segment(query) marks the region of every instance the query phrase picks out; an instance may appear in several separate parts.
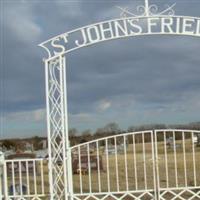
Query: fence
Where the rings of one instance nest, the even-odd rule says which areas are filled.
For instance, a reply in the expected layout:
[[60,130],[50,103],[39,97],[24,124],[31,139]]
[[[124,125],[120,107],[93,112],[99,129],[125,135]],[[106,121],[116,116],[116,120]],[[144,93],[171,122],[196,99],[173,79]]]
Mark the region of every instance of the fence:
[[[72,189],[71,199],[103,199],[107,200],[122,199],[134,199],[147,200],[154,199],[167,200],[172,199],[177,200],[182,199],[200,200],[200,147],[195,139],[200,131],[182,130],[156,130],[154,131],[145,131],[121,134],[95,140],[82,144],[71,147],[72,169]],[[1,179],[2,198],[6,199],[50,199],[49,193],[48,172],[48,160],[38,159],[30,159],[2,160],[1,171],[3,176]]]
[[2,186],[3,196],[6,199],[48,199],[49,190],[48,177],[48,161],[43,159],[16,159],[14,160],[5,160],[3,166]]

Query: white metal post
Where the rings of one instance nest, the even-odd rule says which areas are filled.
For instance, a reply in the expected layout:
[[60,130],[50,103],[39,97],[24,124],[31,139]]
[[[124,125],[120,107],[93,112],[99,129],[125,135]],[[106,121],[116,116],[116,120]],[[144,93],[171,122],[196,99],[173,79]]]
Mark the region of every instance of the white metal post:
[[49,61],[45,61],[45,78],[46,100],[46,107],[47,123],[48,145],[48,162],[49,178],[49,185],[50,199],[53,200],[53,183],[52,174],[53,176],[52,169],[52,162],[51,155],[52,157],[51,148],[51,139],[50,118],[50,114],[49,97]]
[[1,170],[0,175],[2,171],[1,181],[0,182],[2,182],[1,185],[2,183],[1,188],[2,191],[1,195],[3,192],[4,199],[7,199],[8,195],[7,186],[8,188],[7,179],[7,168],[4,155],[1,151],[0,154],[0,172]]
[[0,152],[0,199],[3,199],[4,194],[3,196],[3,189],[4,191],[3,186],[3,171],[4,161],[4,157],[3,152]]
[[73,199],[72,194],[73,196],[73,187],[72,170],[72,162],[71,155],[72,157],[71,151],[68,130],[68,112],[67,95],[67,85],[66,64],[66,56],[64,56],[62,57],[63,77],[63,103],[64,109],[63,107],[64,114],[63,112],[64,117],[64,121],[63,122],[64,126],[65,140],[65,148],[66,146],[65,153],[66,153],[65,158],[66,158],[65,161],[66,166],[65,169],[66,169],[65,174],[66,178],[65,179],[66,182],[64,183],[68,185],[68,192],[66,189],[66,196],[70,197],[69,198],[69,199]]
[[46,62],[46,91],[47,113],[47,126],[48,130],[49,160],[49,176],[50,192],[51,200],[58,199],[67,199],[71,195],[72,189],[72,183],[71,160],[71,153],[68,138],[68,128],[67,105],[66,78],[66,69],[65,57],[59,56],[57,58],[50,61]]
[[154,150],[154,158],[153,163],[154,161],[155,175],[154,173],[155,177],[155,183],[154,187],[156,188],[154,188],[155,194],[155,200],[159,200],[160,199],[159,194],[160,193],[159,190],[160,189],[159,186],[159,175],[158,160],[158,153],[157,144],[158,146],[157,139],[157,135],[158,131],[154,130],[153,131],[154,139],[153,144],[154,148],[153,146]]

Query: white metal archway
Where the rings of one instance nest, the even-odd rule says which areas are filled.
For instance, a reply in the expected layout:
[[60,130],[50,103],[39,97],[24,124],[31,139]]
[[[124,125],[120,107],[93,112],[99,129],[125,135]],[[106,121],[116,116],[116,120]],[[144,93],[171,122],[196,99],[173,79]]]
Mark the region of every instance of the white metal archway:
[[[47,113],[49,160],[49,173],[50,199],[121,199],[167,199],[166,195],[172,195],[174,200],[175,198],[184,199],[183,195],[190,195],[189,199],[200,199],[198,183],[196,179],[197,175],[196,166],[196,161],[194,145],[192,146],[194,182],[194,187],[188,185],[187,178],[187,171],[185,153],[186,153],[185,144],[185,131],[181,130],[182,138],[182,150],[184,161],[184,165],[185,185],[179,187],[177,171],[175,170],[176,183],[173,188],[169,186],[168,167],[165,168],[166,174],[166,187],[160,187],[160,176],[158,160],[159,161],[157,143],[157,131],[125,134],[120,136],[114,136],[111,138],[104,138],[105,158],[107,162],[106,166],[107,170],[107,190],[101,191],[100,183],[95,192],[92,191],[91,171],[90,162],[90,143],[85,144],[87,149],[87,154],[89,186],[89,191],[84,192],[83,188],[81,164],[81,151],[82,145],[70,148],[68,136],[67,90],[66,85],[66,59],[65,54],[77,49],[105,41],[127,37],[132,37],[144,35],[184,35],[196,37],[200,37],[200,18],[185,16],[176,16],[173,9],[174,5],[167,7],[164,11],[153,13],[153,10],[157,11],[157,6],[149,4],[148,0],[145,0],[145,6],[138,6],[138,11],[142,10],[143,12],[136,15],[126,9],[120,8],[122,12],[121,18],[98,23],[83,27],[57,36],[40,44],[47,52],[48,56],[45,60],[46,91]],[[123,148],[125,165],[125,189],[121,190],[119,184],[116,190],[112,191],[110,187],[109,162],[109,140],[114,140],[115,158],[117,159],[117,142],[118,137],[122,137]],[[137,171],[137,163],[133,168],[135,171],[135,182],[134,189],[130,189],[129,180],[127,155],[126,138],[132,137],[132,145],[134,149],[137,143],[134,137],[139,134],[142,139],[141,143],[143,161],[141,161],[144,168],[143,179],[143,188],[139,188],[136,174],[140,172]],[[79,193],[74,192],[74,185],[72,164],[74,159],[72,155],[75,148],[78,151],[79,171],[80,178]],[[149,141],[151,148],[151,155],[149,159],[152,161],[152,172],[149,176],[153,178],[153,184],[149,190],[147,182],[146,145],[145,138],[147,134],[150,139]],[[163,131],[164,159],[167,164],[166,135],[167,130]],[[174,135],[175,129],[169,134],[172,134],[174,158],[174,163],[176,163],[176,139]],[[90,141],[95,143],[98,163],[99,162],[99,144],[100,141]],[[98,182],[99,184],[101,174],[100,169],[98,164]],[[194,131],[189,131],[192,139],[194,136]],[[137,154],[134,150],[133,157],[137,160]],[[115,159],[115,167],[119,164]],[[120,173],[117,167],[116,174]],[[197,190],[196,194],[193,190]]]

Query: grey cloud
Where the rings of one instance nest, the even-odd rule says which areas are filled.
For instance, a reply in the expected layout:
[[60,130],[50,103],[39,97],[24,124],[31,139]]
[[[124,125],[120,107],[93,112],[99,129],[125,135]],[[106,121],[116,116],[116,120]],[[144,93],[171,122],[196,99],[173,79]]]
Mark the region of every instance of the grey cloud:
[[[117,121],[124,127],[134,123],[144,123],[159,119],[168,122],[167,116],[174,121],[183,120],[191,121],[198,118],[197,112],[199,108],[197,104],[200,91],[200,83],[199,79],[200,69],[199,65],[200,61],[199,55],[200,47],[198,38],[187,37],[149,36],[147,37],[136,37],[120,40],[111,41],[75,51],[71,54],[67,55],[67,63],[68,91],[70,119],[70,126],[80,126],[80,129],[93,127],[94,128],[103,125],[108,121]],[[143,1],[117,1],[78,1],[74,2],[54,1],[31,2],[23,3],[19,1],[16,4],[7,2],[4,6],[4,18],[1,22],[3,27],[4,39],[4,47],[0,49],[0,52],[4,59],[0,74],[1,82],[4,88],[0,97],[0,103],[4,113],[12,113],[30,110],[34,111],[45,107],[44,67],[42,60],[45,52],[37,46],[40,42],[63,32],[92,23],[112,18],[119,18],[120,12],[115,6],[129,7],[134,11],[136,3],[138,6]],[[198,16],[200,5],[199,1],[191,1],[178,1],[176,7],[177,14],[184,14]],[[109,109],[99,112],[98,106],[101,101],[107,101],[112,103]],[[152,0],[151,3],[158,3],[160,10],[164,9],[164,5],[156,1]],[[8,120],[5,122],[7,127],[13,123]],[[161,116],[165,111],[166,117]],[[176,2],[169,0],[169,4]],[[19,123],[16,129],[20,130]],[[96,117],[95,121],[89,120]],[[30,126],[29,130],[34,127]],[[174,116],[170,118],[170,114]]]

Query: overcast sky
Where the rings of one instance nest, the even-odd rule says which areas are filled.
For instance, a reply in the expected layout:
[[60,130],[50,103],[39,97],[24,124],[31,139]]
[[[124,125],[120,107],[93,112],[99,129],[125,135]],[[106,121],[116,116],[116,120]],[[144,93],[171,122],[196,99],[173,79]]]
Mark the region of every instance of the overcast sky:
[[[159,36],[145,36],[111,41],[83,48],[67,55],[67,73],[69,120],[69,126],[77,128],[80,132],[86,129],[96,130],[96,128],[101,127],[110,122],[117,122],[124,130],[133,125],[156,123],[187,123],[200,120],[200,39],[191,37]],[[130,11],[134,11],[136,6],[143,3],[143,0],[120,1],[116,0],[84,0],[80,1],[38,0],[29,1],[23,0],[1,0],[1,16],[0,20],[1,44],[0,52],[1,58],[0,73],[1,87],[0,100],[1,138],[14,137],[27,137],[35,135],[46,136],[45,101],[45,83],[44,66],[42,60],[46,55],[44,50],[36,45],[43,41],[57,35],[76,28],[96,22],[120,17],[120,10],[115,6],[129,7]],[[150,0],[151,3],[156,3],[161,11],[165,8],[166,4],[170,5],[177,1],[175,9],[177,15],[200,16],[200,0]]]

